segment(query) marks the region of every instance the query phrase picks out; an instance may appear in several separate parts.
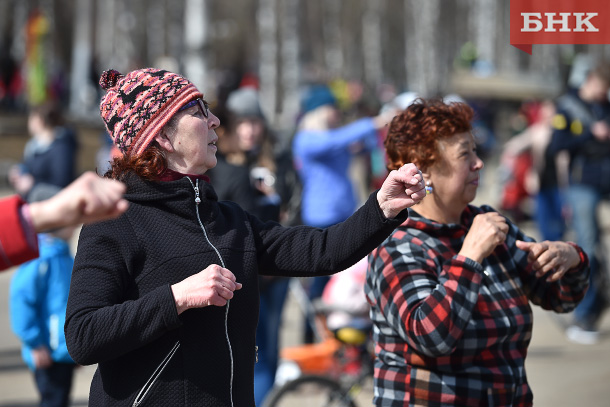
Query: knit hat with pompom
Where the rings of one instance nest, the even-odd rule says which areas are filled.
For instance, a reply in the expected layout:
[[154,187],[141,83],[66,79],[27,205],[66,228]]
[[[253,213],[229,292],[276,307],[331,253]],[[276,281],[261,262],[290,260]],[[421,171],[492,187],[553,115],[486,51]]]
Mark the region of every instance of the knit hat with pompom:
[[101,76],[99,83],[102,88],[106,90],[106,94],[102,97],[100,105],[100,114],[114,143],[123,154],[141,154],[154,138],[184,104],[203,96],[201,92],[188,80],[177,74],[168,71],[151,68],[146,68],[132,71],[125,76],[113,69],[105,71]]

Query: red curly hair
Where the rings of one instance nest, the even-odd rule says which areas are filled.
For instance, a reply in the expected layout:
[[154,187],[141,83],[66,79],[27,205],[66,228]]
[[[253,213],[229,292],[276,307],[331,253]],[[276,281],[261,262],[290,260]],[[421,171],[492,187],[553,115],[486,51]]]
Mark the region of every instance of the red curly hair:
[[438,141],[448,138],[456,134],[472,130],[471,122],[474,116],[474,112],[471,107],[464,103],[455,102],[447,104],[439,99],[426,100],[418,99],[399,114],[393,118],[390,124],[387,136],[384,143],[388,159],[387,169],[391,171],[398,168],[407,163],[414,163],[424,172],[439,160],[439,148]]
[[167,161],[161,148],[155,140],[139,155],[121,155],[115,158],[111,164],[111,168],[104,174],[104,177],[123,181],[127,173],[131,172],[146,180],[153,181],[158,181],[161,175],[167,167]]

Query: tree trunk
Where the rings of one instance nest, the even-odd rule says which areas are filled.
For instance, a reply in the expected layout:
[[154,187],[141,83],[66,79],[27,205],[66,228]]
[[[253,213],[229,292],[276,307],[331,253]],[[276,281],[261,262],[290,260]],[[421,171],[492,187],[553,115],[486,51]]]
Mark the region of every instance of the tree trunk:
[[276,125],[277,101],[277,76],[278,72],[277,65],[278,52],[277,39],[277,35],[276,0],[260,0],[257,16],[257,20],[260,43],[259,65],[260,85],[260,103],[265,115],[272,125]]
[[184,9],[175,4],[175,0],[165,0],[165,10],[168,16],[168,25],[167,36],[168,50],[167,52],[170,58],[175,61],[179,61],[184,52],[184,31],[183,27],[184,17]]
[[478,60],[487,63],[493,63],[495,59],[495,38],[497,30],[497,4],[495,1],[483,0],[474,0],[472,4],[471,10],[473,33],[474,42],[478,53]]
[[166,56],[165,41],[165,29],[167,26],[166,16],[164,8],[164,0],[149,0],[146,10],[147,18],[146,24],[147,54],[147,59],[155,66],[160,57]]
[[281,47],[282,67],[281,71],[282,83],[282,92],[281,117],[278,129],[287,131],[291,130],[293,126],[300,109],[299,100],[299,86],[301,77],[299,57],[300,53],[299,30],[299,20],[298,15],[300,8],[300,0],[283,0],[281,36]]
[[114,55],[115,29],[114,24],[116,19],[115,16],[115,0],[97,1],[96,42],[96,58],[101,69],[105,70],[114,66],[113,55]]
[[28,14],[30,7],[30,1],[28,0],[14,2],[12,30],[13,43],[11,49],[11,53],[15,60],[19,62],[23,61],[26,56],[26,36],[25,29],[28,19]]
[[93,109],[93,96],[96,92],[89,80],[92,53],[91,46],[91,38],[92,14],[93,8],[91,0],[77,0],[75,10],[75,23],[73,49],[70,83],[70,111],[74,116],[84,117],[88,115],[89,110]]
[[369,1],[365,2],[365,9],[362,20],[363,34],[363,40],[362,44],[363,48],[365,83],[373,89],[380,84],[384,77],[382,61],[382,53],[383,45],[381,31],[381,16],[384,12],[385,4],[385,0],[378,0],[376,1]]
[[406,0],[405,7],[406,16],[405,21],[411,21],[412,30],[406,29],[405,34],[407,73],[407,82],[409,90],[414,91],[423,97],[437,96],[440,88],[439,62],[436,45],[440,0],[428,0],[424,2],[417,0]]
[[113,34],[114,41],[113,46],[114,50],[113,55],[113,65],[119,72],[126,73],[133,68],[134,49],[141,44],[134,44],[134,37],[133,32],[136,24],[135,17],[128,6],[128,0],[115,0],[115,17],[116,19],[114,35]]
[[323,4],[324,13],[323,18],[324,23],[323,28],[325,51],[325,61],[327,70],[331,78],[335,78],[342,77],[344,72],[344,57],[342,48],[341,33],[341,0],[326,0]]
[[209,27],[210,23],[208,11],[208,6],[206,0],[186,0],[184,18],[185,23],[184,28],[185,51],[184,56],[184,69],[187,78],[192,81],[199,90],[207,95],[214,94],[215,90],[208,66],[208,56],[207,48],[209,36]]

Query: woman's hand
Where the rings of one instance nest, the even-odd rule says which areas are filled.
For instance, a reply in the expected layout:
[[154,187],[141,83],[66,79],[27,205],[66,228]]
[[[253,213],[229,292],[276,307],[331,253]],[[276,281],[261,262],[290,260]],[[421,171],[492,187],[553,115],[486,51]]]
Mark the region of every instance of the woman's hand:
[[36,369],[45,369],[50,367],[53,363],[49,350],[46,346],[42,345],[34,349],[32,349],[31,353],[34,365],[35,365]]
[[498,245],[504,243],[506,239],[506,235],[509,229],[506,218],[497,212],[489,212],[475,216],[472,224],[465,238],[459,254],[481,263],[487,256],[491,254]]
[[422,174],[415,165],[410,163],[404,165],[397,170],[391,171],[377,194],[378,203],[386,218],[393,218],[403,210],[412,206],[420,202],[425,196],[425,187]]
[[580,257],[576,249],[568,243],[559,241],[544,241],[539,243],[533,242],[517,241],[516,244],[519,249],[528,252],[528,261],[532,264],[532,268],[536,273],[536,277],[540,278],[553,271],[552,275],[548,278],[552,282],[559,280],[569,270],[580,265]]
[[31,190],[34,185],[34,179],[32,175],[28,173],[25,173],[20,165],[16,165],[10,168],[8,178],[10,183],[18,194],[24,196]]
[[191,276],[178,283],[171,286],[175,301],[178,313],[179,314],[190,308],[199,308],[212,305],[217,306],[224,306],[233,296],[235,290],[241,289],[242,284],[236,282],[236,278],[232,272],[218,265],[213,264],[198,273]]

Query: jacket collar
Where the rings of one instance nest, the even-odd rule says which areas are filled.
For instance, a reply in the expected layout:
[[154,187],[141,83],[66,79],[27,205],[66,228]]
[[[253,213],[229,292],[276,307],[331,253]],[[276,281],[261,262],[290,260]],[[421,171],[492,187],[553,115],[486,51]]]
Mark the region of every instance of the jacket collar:
[[[176,214],[180,216],[189,217],[193,216],[195,209],[195,193],[193,185],[197,183],[197,179],[192,179],[193,184],[189,181],[189,177],[185,176],[176,180],[161,182],[147,181],[130,172],[124,179],[127,186],[126,199],[134,204],[139,205],[157,208],[165,212]],[[199,180],[199,190],[201,202],[198,206],[202,215],[206,214],[212,214],[215,210],[218,199],[217,195],[209,182]]]
[[409,216],[402,226],[410,228],[415,228],[432,235],[440,235],[444,236],[450,234],[457,234],[466,233],[472,224],[474,218],[477,214],[485,212],[480,208],[472,205],[468,205],[461,214],[461,220],[459,224],[457,223],[444,224],[424,217],[415,211],[417,210],[409,207]]

